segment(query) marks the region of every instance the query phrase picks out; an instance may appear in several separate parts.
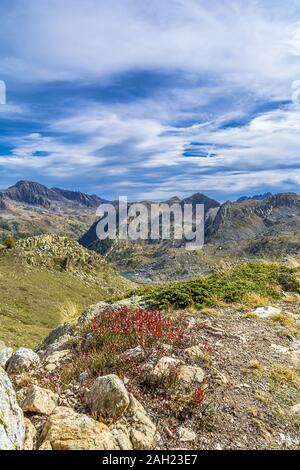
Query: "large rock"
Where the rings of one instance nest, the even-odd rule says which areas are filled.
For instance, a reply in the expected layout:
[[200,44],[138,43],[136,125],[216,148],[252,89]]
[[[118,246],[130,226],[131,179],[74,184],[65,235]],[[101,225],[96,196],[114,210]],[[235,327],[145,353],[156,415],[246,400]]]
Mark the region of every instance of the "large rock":
[[180,365],[182,365],[182,361],[178,359],[171,357],[165,356],[160,359],[159,360],[154,367],[150,372],[149,376],[152,377],[153,380],[158,379],[166,375],[173,373],[178,370]]
[[28,418],[24,418],[25,426],[25,438],[22,451],[23,450],[34,450],[37,438],[37,431],[31,422]]
[[120,418],[127,410],[129,403],[129,396],[123,382],[118,376],[112,374],[110,375],[98,377],[95,381],[90,391],[86,395],[86,400],[92,412],[103,417],[110,418]]
[[57,350],[47,355],[46,356],[44,360],[45,364],[52,364],[57,365],[66,361],[69,361],[72,357],[72,352],[69,348],[64,350]]
[[46,415],[50,415],[54,409],[58,404],[59,399],[58,395],[50,390],[42,388],[36,385],[31,385],[26,391],[23,399],[20,404],[21,407],[25,413],[30,413]]
[[292,415],[300,416],[300,403],[295,405],[294,405],[290,407],[289,412]]
[[84,324],[90,323],[93,319],[100,316],[105,312],[110,311],[114,311],[119,309],[122,307],[126,307],[134,309],[139,308],[145,308],[146,304],[141,296],[133,296],[129,298],[121,300],[111,304],[102,301],[98,303],[91,306],[87,309],[84,312],[79,318],[79,323]]
[[39,356],[35,352],[30,349],[24,348],[19,348],[12,356],[8,363],[7,370],[8,374],[15,373],[20,373],[32,368],[34,368],[39,364],[40,360]]
[[49,334],[39,346],[37,350],[43,350],[47,349],[53,351],[59,349],[61,345],[65,345],[69,340],[73,338],[76,333],[74,326],[69,323],[64,324],[60,325],[51,331]]
[[78,322],[82,324],[87,324],[91,322],[94,318],[99,316],[104,312],[110,307],[110,304],[102,301],[98,303],[91,306],[87,308],[79,318]]
[[16,400],[16,396],[12,385],[6,372],[0,367],[0,450],[17,450],[22,449],[25,436],[25,429],[23,413]]
[[1,366],[4,370],[5,369],[8,362],[11,357],[12,357],[13,353],[13,349],[9,347],[7,347],[1,340],[0,343],[0,368]]
[[165,356],[160,359],[154,367],[150,367],[147,373],[148,380],[154,384],[159,383],[161,379],[167,376],[174,377],[178,386],[186,388],[195,384],[199,384],[203,382],[205,374],[203,370],[199,367],[195,367],[186,365],[178,359],[170,357]]
[[279,314],[281,313],[281,309],[270,306],[266,306],[268,307],[261,307],[257,308],[254,312],[258,317],[263,318],[268,318],[274,315]]
[[179,384],[182,386],[187,387],[191,386],[195,384],[201,384],[203,381],[205,376],[205,372],[200,367],[196,367],[184,365],[179,368],[178,377]]
[[144,408],[138,400],[134,396],[130,394],[130,404],[128,410],[128,420],[130,423],[130,427],[129,431],[132,444],[134,450],[150,450],[155,448],[161,436],[160,435],[155,424],[154,424]]
[[131,450],[132,446],[125,432],[120,430],[110,431],[108,427],[102,423],[100,423],[85,415],[76,413],[72,409],[64,407],[57,407],[47,421],[42,432],[40,442],[40,449],[65,450]]
[[131,349],[126,350],[122,355],[122,359],[129,360],[142,360],[145,356],[145,352],[143,348],[139,346],[136,347]]

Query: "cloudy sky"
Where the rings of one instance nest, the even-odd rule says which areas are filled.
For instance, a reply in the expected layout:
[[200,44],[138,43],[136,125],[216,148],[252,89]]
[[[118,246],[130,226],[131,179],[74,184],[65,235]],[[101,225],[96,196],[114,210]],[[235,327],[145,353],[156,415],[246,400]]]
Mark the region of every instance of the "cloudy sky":
[[126,195],[132,199],[164,199],[174,195],[188,195],[200,191],[221,200],[233,199],[243,194],[254,194],[263,192],[300,191],[300,0],[226,0],[142,0],[0,0],[0,79],[7,84],[7,104],[0,107],[0,188],[6,187],[21,179],[35,180],[48,185],[80,190],[110,198]]

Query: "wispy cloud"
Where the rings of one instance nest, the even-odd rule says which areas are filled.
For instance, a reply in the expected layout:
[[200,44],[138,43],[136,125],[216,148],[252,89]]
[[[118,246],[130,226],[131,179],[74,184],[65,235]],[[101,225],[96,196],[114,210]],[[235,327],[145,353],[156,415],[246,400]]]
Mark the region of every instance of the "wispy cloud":
[[65,0],[26,1],[26,5],[20,0],[2,0],[0,7],[2,22],[0,37],[0,78],[6,80],[8,87],[8,106],[0,108],[0,172],[3,185],[21,176],[49,183],[74,186],[110,197],[116,197],[120,189],[133,197],[168,197],[175,193],[187,194],[200,189],[221,198],[223,194],[231,197],[268,188],[274,190],[299,190],[299,153],[300,109],[291,101],[293,81],[300,80],[300,7],[298,2],[289,0],[283,3],[276,0],[253,1],[231,0],[227,2],[194,0],[174,0],[143,2],[135,0]]

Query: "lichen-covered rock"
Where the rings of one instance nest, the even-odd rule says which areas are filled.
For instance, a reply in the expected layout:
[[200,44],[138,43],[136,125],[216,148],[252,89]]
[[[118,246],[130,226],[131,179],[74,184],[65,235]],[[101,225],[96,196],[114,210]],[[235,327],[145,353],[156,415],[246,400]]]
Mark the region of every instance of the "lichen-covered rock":
[[102,301],[95,304],[86,309],[83,313],[79,318],[78,322],[82,324],[86,324],[92,321],[94,318],[99,316],[105,311],[109,308],[110,304]]
[[9,347],[7,347],[1,340],[0,343],[0,368],[1,366],[4,370],[9,360],[13,354],[13,349]]
[[53,352],[51,352],[51,354],[46,355],[45,360],[44,358],[45,364],[56,364],[64,362],[71,359],[72,358],[72,354],[71,350],[67,349],[63,350],[57,350]]
[[89,332],[85,337],[83,345],[83,350],[85,351],[89,351],[92,347],[94,338],[93,333]]
[[15,392],[7,374],[1,367],[0,369],[0,450],[17,450],[22,449],[25,436],[25,429],[23,413],[21,409],[17,404]]
[[110,374],[110,375],[98,377],[95,381],[90,391],[86,395],[86,400],[92,412],[103,417],[116,418],[120,418],[127,410],[129,403],[129,396],[124,384],[120,378],[114,374]]
[[130,426],[129,433],[130,431],[130,437],[134,450],[150,450],[156,447],[157,443],[160,439],[160,435],[155,425],[140,402],[130,393],[130,402],[127,415]]
[[122,358],[130,360],[133,359],[137,360],[142,360],[145,356],[145,352],[143,348],[139,346],[136,347],[131,349],[126,350],[122,355]]
[[28,418],[24,418],[25,428],[25,438],[22,451],[23,450],[34,450],[35,448],[36,441],[37,437],[37,431],[31,422]]
[[133,448],[132,444],[130,440],[130,436],[128,430],[123,426],[119,424],[117,424],[112,430],[111,428],[111,432],[116,443],[118,447],[122,450],[133,450]]
[[146,372],[147,376],[147,380],[153,383],[159,382],[161,378],[168,376],[176,378],[179,387],[186,388],[194,384],[198,384],[202,383],[204,379],[205,373],[200,367],[185,365],[181,360],[174,358],[166,356],[160,359],[154,367],[149,366]]
[[289,412],[292,415],[300,416],[300,403],[295,405],[294,405],[290,407]]
[[291,345],[291,361],[293,365],[295,368],[299,368],[300,366],[300,339],[298,338],[294,338]]
[[91,306],[87,309],[84,312],[79,318],[79,323],[84,324],[91,322],[94,318],[98,317],[103,313],[109,311],[116,310],[122,307],[135,308],[145,308],[146,304],[141,296],[133,296],[129,298],[121,300],[111,304],[103,301],[97,303]]
[[50,415],[55,408],[57,407],[59,399],[58,395],[51,391],[52,390],[45,389],[35,385],[31,385],[26,391],[23,399],[20,404],[21,407],[25,413],[32,413],[46,415]]
[[49,334],[39,346],[37,350],[44,350],[49,349],[49,346],[52,346],[53,351],[60,347],[61,344],[65,343],[73,337],[75,333],[75,327],[69,323],[65,323],[60,325],[51,331]]
[[7,371],[9,374],[14,373],[20,373],[35,367],[39,364],[40,360],[39,356],[31,349],[23,348],[19,348],[12,356],[9,361],[7,367]]
[[200,367],[196,367],[184,365],[179,368],[178,375],[178,380],[180,385],[186,387],[192,386],[194,384],[200,384],[204,381],[205,373]]
[[87,380],[89,376],[89,372],[87,371],[83,371],[83,372],[79,374],[78,381],[82,386]]
[[180,360],[172,357],[165,356],[160,359],[159,360],[153,369],[152,368],[151,375],[154,377],[160,377],[166,374],[168,374],[176,370],[178,370],[179,366],[183,363]]
[[131,450],[131,445],[128,439],[127,443],[128,448],[121,447],[120,442],[121,436],[117,437],[118,431],[114,435],[105,424],[100,423],[85,415],[77,413],[70,408],[62,407],[57,407],[46,422],[41,435],[40,444],[40,450],[110,450]]
[[280,314],[282,310],[280,308],[276,308],[271,306],[266,306],[268,307],[260,307],[256,309],[253,313],[257,315],[258,317],[263,318],[268,318],[276,314]]

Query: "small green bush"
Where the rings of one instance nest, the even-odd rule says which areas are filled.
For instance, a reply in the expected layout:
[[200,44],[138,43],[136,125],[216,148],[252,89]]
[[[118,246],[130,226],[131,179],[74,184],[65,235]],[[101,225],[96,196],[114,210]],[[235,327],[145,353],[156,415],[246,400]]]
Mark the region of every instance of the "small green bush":
[[282,289],[289,290],[294,292],[299,290],[299,283],[297,283],[293,269],[286,266],[275,263],[251,262],[234,266],[233,268],[189,281],[171,283],[161,286],[145,288],[142,292],[146,299],[151,303],[158,308],[165,309],[172,307],[177,309],[192,306],[199,308],[216,306],[222,303],[233,303],[246,302],[249,295],[254,293],[272,299],[279,299]]
[[5,247],[8,249],[13,249],[16,245],[16,239],[13,237],[7,237],[4,242]]

